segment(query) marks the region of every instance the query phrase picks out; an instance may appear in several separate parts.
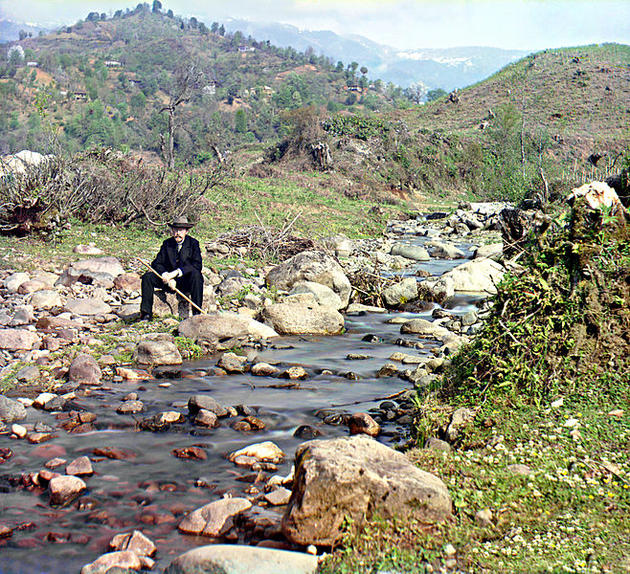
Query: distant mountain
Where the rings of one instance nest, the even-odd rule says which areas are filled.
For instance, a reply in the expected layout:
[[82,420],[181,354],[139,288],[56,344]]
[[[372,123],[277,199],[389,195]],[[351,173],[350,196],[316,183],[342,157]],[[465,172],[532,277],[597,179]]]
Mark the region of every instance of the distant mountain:
[[506,65],[527,55],[528,51],[502,49],[486,47],[463,47],[439,49],[400,50],[374,42],[360,35],[342,36],[330,31],[309,31],[285,24],[263,23],[240,20],[228,20],[223,24],[232,32],[239,30],[245,35],[254,37],[258,41],[269,40],[272,44],[284,47],[291,46],[297,50],[304,51],[310,48],[316,53],[340,60],[347,64],[354,61],[368,68],[370,77],[406,87],[419,82],[431,88],[442,88],[449,91],[455,88],[462,88],[482,80]]
[[46,29],[36,24],[28,24],[20,22],[15,22],[10,20],[0,19],[0,43],[11,42],[19,39],[20,31],[24,31],[28,34],[35,36],[39,35],[39,31],[46,32]]

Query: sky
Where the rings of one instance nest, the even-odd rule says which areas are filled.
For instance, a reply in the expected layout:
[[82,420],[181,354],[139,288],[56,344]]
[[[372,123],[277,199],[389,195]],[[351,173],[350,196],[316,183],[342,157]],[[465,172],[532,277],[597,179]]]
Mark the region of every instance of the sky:
[[[465,46],[487,46],[510,49],[532,50],[606,42],[630,43],[630,0],[228,0],[162,0],[163,7],[183,16],[194,16],[208,24],[230,18],[264,22],[280,22],[311,30],[330,30],[339,34],[359,34],[379,43],[403,50]],[[86,16],[90,11],[107,12],[134,7],[140,1],[102,0],[0,0],[0,17],[29,23],[68,24]]]

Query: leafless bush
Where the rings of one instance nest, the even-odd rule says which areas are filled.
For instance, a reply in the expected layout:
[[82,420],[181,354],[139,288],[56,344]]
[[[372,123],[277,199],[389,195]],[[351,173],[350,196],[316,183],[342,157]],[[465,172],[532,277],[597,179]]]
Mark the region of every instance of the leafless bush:
[[152,225],[161,225],[182,214],[195,218],[208,207],[203,200],[205,192],[223,182],[233,172],[230,162],[223,162],[203,171],[170,171],[158,166],[148,166],[128,156],[106,150],[76,156],[69,160],[54,158],[37,166],[31,166],[22,174],[9,173],[0,179],[0,231],[25,234],[35,229],[44,229],[52,222],[63,222],[71,216],[90,223],[115,223],[124,225],[144,221]]
[[246,248],[250,256],[266,261],[283,261],[303,251],[312,249],[316,246],[312,240],[291,235],[290,231],[299,214],[295,218],[285,224],[282,229],[276,230],[263,225],[251,226],[225,233],[218,237],[216,242],[228,247],[232,250]]

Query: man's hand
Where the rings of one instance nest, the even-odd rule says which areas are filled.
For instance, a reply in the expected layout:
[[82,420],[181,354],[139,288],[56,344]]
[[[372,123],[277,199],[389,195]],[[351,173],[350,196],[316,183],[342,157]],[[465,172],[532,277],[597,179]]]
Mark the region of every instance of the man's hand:
[[181,269],[177,269],[171,272],[165,272],[161,274],[161,277],[164,282],[167,283],[172,280],[182,275]]
[[173,290],[176,288],[176,283],[175,279],[170,279],[165,282],[168,287]]

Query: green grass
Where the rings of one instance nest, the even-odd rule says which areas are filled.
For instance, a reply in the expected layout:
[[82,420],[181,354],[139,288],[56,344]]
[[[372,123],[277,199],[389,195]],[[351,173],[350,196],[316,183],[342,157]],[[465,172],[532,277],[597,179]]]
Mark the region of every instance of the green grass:
[[[508,409],[488,406],[481,412],[459,448],[448,455],[418,448],[408,454],[418,466],[437,475],[446,483],[454,502],[453,520],[431,529],[416,523],[386,523],[376,520],[359,534],[348,537],[345,547],[329,558],[323,572],[374,572],[390,568],[400,572],[423,572],[422,563],[431,563],[435,569],[445,562],[444,546],[450,543],[455,547],[458,567],[467,572],[627,572],[630,550],[630,466],[627,455],[630,445],[630,422],[627,415],[628,399],[627,383],[620,382],[618,399],[603,398],[594,392],[588,396],[565,397],[562,407]],[[489,508],[493,515],[493,525],[481,526],[475,520],[475,512]],[[533,470],[529,476],[514,475],[507,470],[507,465],[527,464]],[[622,418],[607,414],[618,407],[627,410]]]

